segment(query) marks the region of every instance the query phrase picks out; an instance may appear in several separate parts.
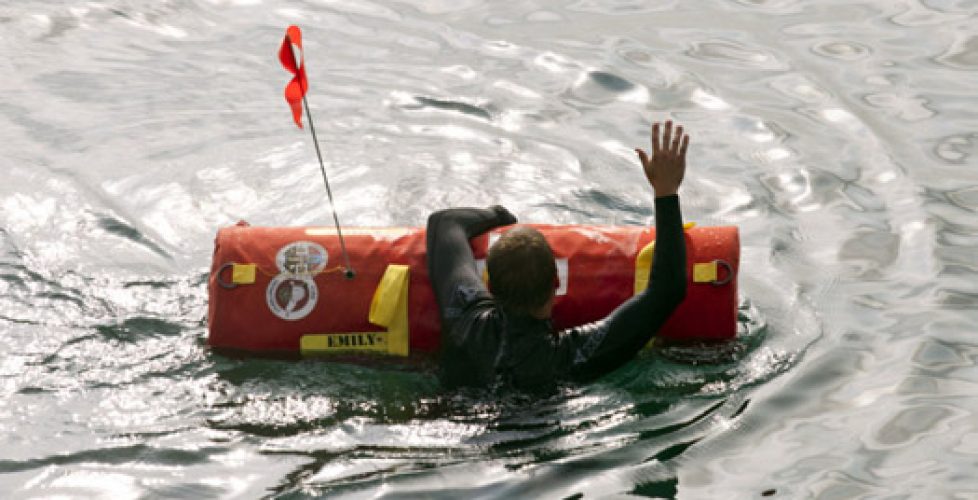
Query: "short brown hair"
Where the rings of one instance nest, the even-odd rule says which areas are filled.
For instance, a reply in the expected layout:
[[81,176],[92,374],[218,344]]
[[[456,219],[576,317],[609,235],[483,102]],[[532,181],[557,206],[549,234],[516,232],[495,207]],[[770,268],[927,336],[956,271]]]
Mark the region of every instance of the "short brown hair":
[[549,299],[554,290],[555,277],[557,271],[552,250],[541,232],[529,226],[519,226],[502,235],[491,247],[487,259],[487,267],[491,292],[499,304],[505,308],[516,312],[529,313],[543,306]]

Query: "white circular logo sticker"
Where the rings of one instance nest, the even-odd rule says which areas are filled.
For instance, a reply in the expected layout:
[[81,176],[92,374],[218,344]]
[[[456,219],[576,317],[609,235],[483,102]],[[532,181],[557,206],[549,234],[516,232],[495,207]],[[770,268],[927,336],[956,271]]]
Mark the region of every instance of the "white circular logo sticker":
[[276,276],[271,280],[266,290],[266,301],[271,312],[280,318],[289,321],[299,320],[307,316],[315,307],[318,297],[318,289],[312,278],[308,276],[300,276],[284,273]]
[[276,255],[276,263],[280,272],[306,276],[318,274],[326,267],[328,260],[328,253],[325,248],[316,243],[307,241],[297,241],[282,247]]

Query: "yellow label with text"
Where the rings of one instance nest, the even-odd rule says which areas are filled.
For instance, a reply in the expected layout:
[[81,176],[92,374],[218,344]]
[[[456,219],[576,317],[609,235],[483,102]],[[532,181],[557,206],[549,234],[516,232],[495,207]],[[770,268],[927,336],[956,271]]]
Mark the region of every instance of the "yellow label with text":
[[315,334],[305,335],[300,338],[300,349],[303,354],[343,352],[387,352],[389,332],[383,332],[362,332]]

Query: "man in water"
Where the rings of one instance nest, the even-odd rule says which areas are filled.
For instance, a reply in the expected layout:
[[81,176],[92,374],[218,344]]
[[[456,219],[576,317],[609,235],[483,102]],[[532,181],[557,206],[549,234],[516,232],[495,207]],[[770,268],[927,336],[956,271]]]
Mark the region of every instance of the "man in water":
[[489,289],[482,283],[468,240],[496,227],[517,223],[516,217],[499,205],[487,209],[455,208],[434,212],[429,218],[427,228],[427,263],[442,322],[441,379],[446,387],[487,387],[502,383],[522,390],[539,391],[563,380],[588,381],[612,371],[629,361],[656,333],[683,300],[686,292],[686,258],[678,190],[685,174],[685,158],[689,140],[680,125],[674,130],[671,121],[652,124],[652,156],[640,149],[635,149],[655,197],[656,247],[649,285],[646,290],[626,301],[602,320],[554,333],[550,320],[558,281],[553,252],[540,232],[528,226],[519,226],[502,235],[490,248],[487,263]]

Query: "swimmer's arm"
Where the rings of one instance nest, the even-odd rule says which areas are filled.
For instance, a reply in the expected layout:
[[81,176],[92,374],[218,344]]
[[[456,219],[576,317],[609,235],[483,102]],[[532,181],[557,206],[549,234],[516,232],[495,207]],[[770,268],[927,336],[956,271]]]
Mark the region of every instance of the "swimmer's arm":
[[678,195],[656,198],[656,249],[649,284],[646,290],[625,302],[603,320],[562,332],[557,340],[558,358],[564,360],[566,373],[572,378],[579,380],[591,380],[614,370],[626,363],[649,341],[669,318],[685,297],[687,280],[686,269],[686,255]]
[[472,208],[452,208],[435,212],[428,218],[426,239],[427,249],[427,264],[431,283],[434,290],[442,320],[455,319],[473,300],[483,297],[488,297],[488,293],[476,267],[469,240],[496,227],[516,223],[516,218],[502,206],[494,206],[488,209]]
[[592,379],[618,368],[632,358],[657,332],[683,300],[686,293],[686,257],[678,190],[684,178],[689,137],[679,125],[673,134],[672,123],[668,120],[661,135],[659,122],[653,125],[651,134],[652,156],[640,149],[636,150],[645,175],[655,194],[656,228],[656,246],[649,284],[646,290],[627,301],[601,321],[562,332],[557,341],[558,357],[563,363],[561,370],[573,378],[581,380]]

